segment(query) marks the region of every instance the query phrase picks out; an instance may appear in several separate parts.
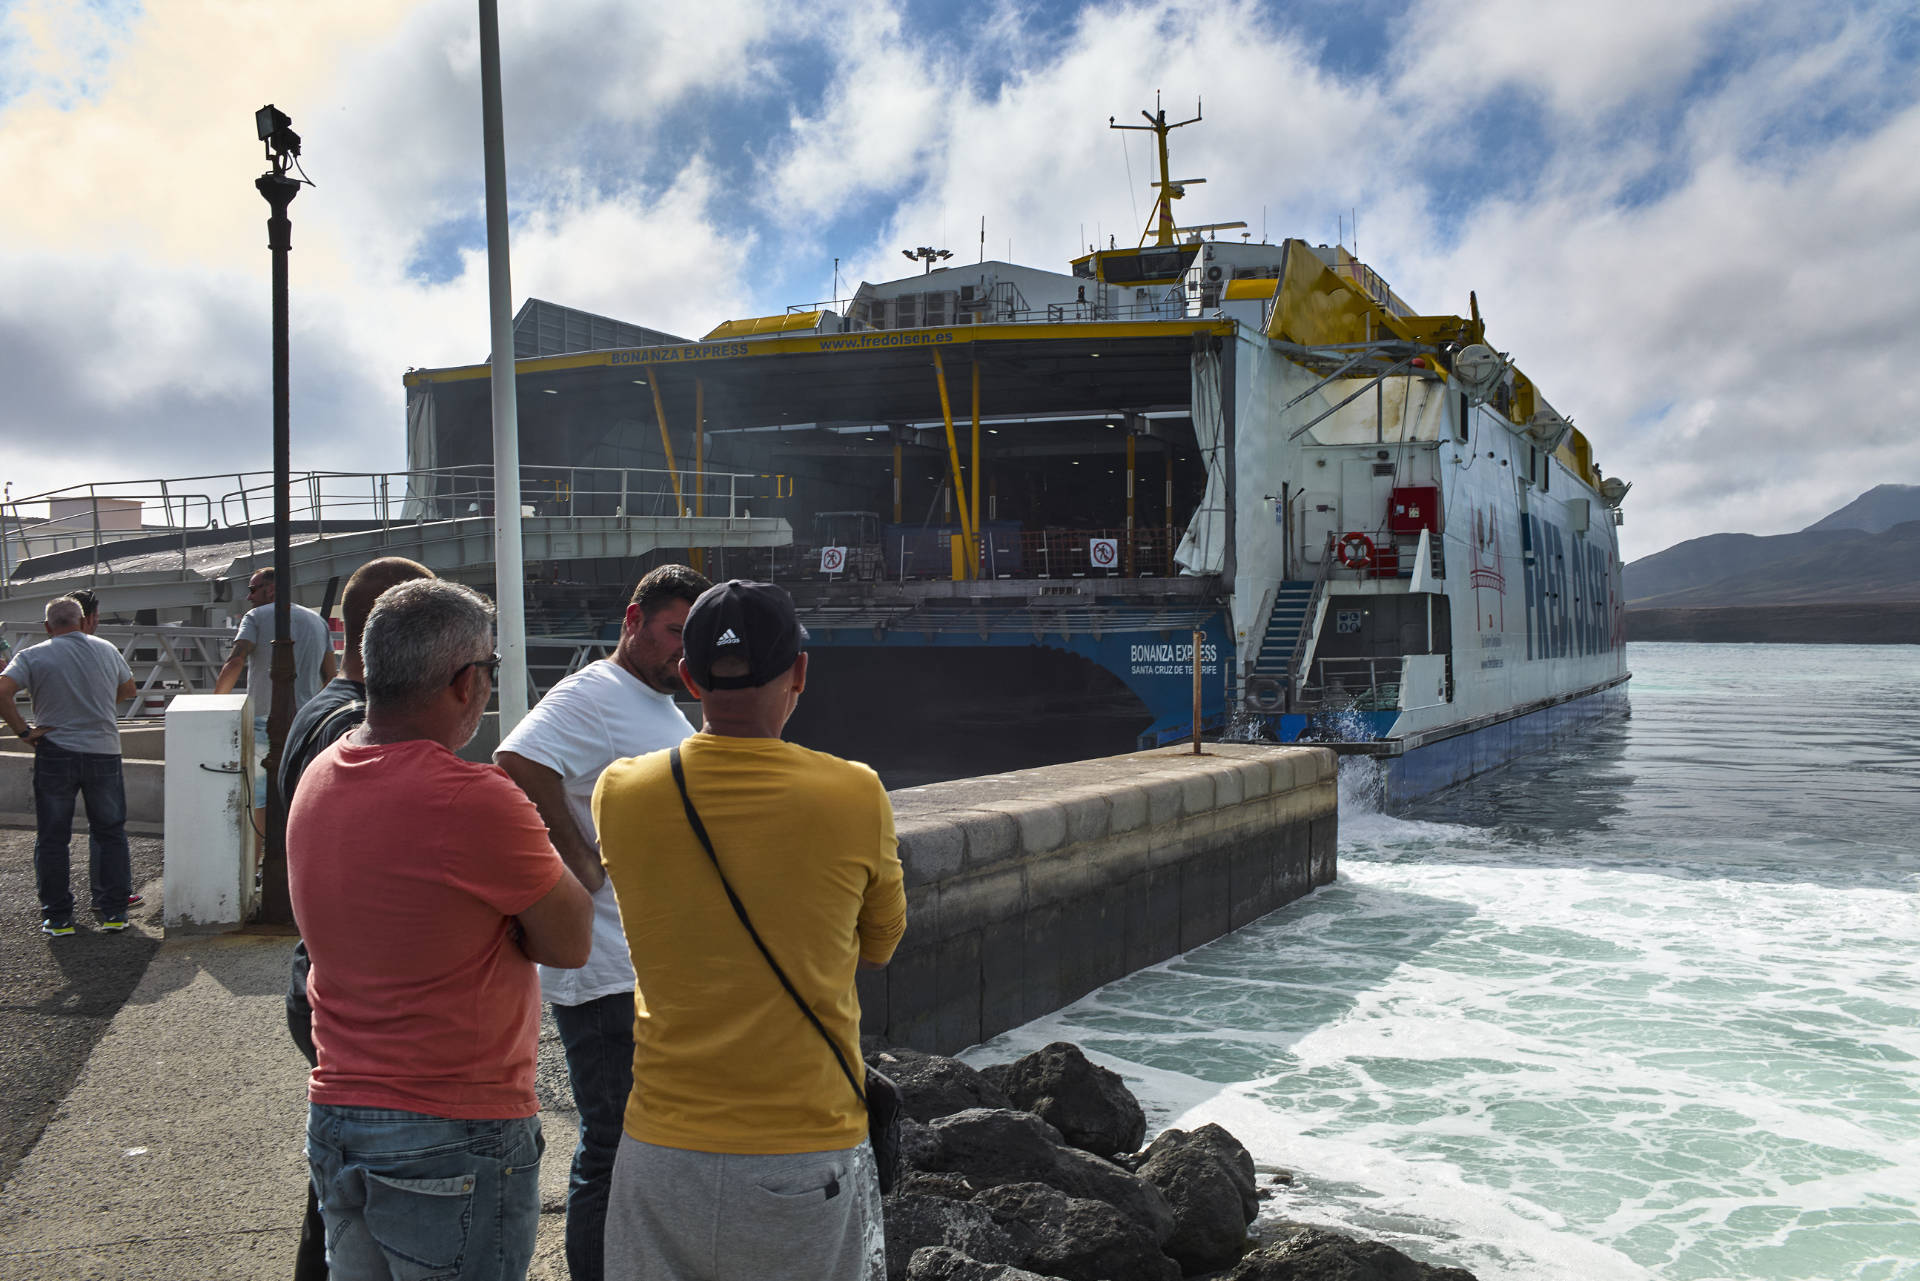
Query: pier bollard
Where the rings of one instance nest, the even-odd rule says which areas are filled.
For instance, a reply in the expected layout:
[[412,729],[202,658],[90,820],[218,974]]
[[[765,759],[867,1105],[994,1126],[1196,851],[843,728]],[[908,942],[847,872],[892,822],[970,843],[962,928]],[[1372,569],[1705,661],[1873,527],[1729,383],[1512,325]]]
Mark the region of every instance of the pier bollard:
[[167,711],[165,722],[164,920],[167,931],[220,932],[236,929],[252,916],[258,899],[254,883],[254,834],[251,818],[254,745],[250,697],[244,694],[184,695],[175,696]]

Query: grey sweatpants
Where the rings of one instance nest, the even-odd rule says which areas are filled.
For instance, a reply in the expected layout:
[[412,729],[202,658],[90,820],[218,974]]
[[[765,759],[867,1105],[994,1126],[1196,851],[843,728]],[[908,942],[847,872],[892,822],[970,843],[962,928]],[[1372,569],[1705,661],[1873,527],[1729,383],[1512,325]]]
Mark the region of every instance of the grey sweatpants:
[[614,1281],[885,1281],[882,1207],[874,1158],[866,1141],[851,1149],[783,1155],[716,1154],[646,1144],[623,1134],[618,1148],[606,1218],[605,1279]]

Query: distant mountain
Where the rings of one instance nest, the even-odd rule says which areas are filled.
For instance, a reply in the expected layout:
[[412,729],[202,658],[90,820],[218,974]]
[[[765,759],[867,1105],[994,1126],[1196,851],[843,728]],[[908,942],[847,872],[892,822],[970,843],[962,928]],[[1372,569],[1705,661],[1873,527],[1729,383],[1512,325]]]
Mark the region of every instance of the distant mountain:
[[1803,532],[1835,530],[1860,530],[1872,533],[1883,532],[1905,522],[1920,520],[1920,485],[1882,484],[1868,491],[1845,506],[1807,527]]
[[1630,608],[1691,608],[1920,601],[1920,486],[1881,485],[1800,532],[1780,535],[1716,534],[1690,540],[1629,564],[1623,573]]
[[1788,605],[1920,600],[1920,521],[1911,521],[1881,533],[1836,530],[1758,537],[1747,535],[1715,535],[1685,543],[1627,566],[1624,574],[1630,608]]

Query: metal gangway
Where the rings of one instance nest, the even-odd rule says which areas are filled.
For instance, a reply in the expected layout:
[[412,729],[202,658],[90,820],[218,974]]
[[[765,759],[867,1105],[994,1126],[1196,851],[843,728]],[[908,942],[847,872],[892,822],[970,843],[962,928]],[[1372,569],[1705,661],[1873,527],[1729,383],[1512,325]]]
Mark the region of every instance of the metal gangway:
[[[207,622],[210,608],[236,613],[245,593],[234,586],[273,561],[272,473],[242,473],[73,486],[0,502],[0,626],[38,626],[46,601],[81,587],[94,589],[114,618],[151,610],[160,621]],[[775,499],[776,478],[750,473],[624,468],[522,466],[520,472],[523,560],[530,562],[639,557],[661,549],[768,548],[790,545],[793,534],[785,518],[751,515],[755,503],[767,510]],[[489,577],[493,559],[494,494],[491,464],[392,472],[307,471],[292,477],[292,595],[305,603],[317,603],[326,583],[381,555],[407,556],[450,578]]]

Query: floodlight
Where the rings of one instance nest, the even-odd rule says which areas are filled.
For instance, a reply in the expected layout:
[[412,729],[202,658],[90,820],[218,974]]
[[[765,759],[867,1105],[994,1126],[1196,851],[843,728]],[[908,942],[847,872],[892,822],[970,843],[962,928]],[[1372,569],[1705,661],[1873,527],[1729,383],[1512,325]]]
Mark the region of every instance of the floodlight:
[[291,127],[291,118],[286,114],[269,104],[255,112],[257,137],[265,144],[269,159],[275,162],[276,171],[285,169],[287,158],[300,156],[301,138]]

